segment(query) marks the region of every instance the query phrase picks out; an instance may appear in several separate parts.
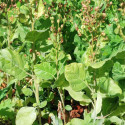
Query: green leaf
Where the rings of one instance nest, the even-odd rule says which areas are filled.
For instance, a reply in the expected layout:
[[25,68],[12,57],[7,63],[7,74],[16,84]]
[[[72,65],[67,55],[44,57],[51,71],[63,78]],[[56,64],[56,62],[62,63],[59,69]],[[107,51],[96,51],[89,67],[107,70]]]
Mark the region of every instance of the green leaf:
[[69,85],[69,84],[65,78],[64,73],[62,74],[61,75],[57,80],[58,81],[55,81],[53,88],[58,87],[65,87]]
[[56,68],[55,68],[50,65],[51,64],[47,62],[43,62],[43,63],[35,65],[34,67],[34,71],[37,77],[42,78],[40,79],[50,80],[48,79],[53,79],[55,74],[56,74]]
[[112,96],[116,96],[122,94],[122,91],[118,84],[112,79],[110,78],[102,77],[98,79],[97,80],[97,85],[100,89],[100,90],[104,91],[107,95]]
[[22,90],[23,94],[26,96],[32,96],[33,92],[30,88],[25,88],[25,86]]
[[125,114],[125,105],[121,105],[123,106],[119,106],[112,112],[111,116],[117,116],[121,114]]
[[92,63],[89,67],[89,72],[93,72],[96,76],[97,77],[105,76],[104,75],[105,72],[109,72],[110,71],[113,64],[113,62],[110,58],[108,59],[103,60],[105,61],[95,62],[97,63]]
[[73,109],[72,108],[70,105],[66,105],[65,108],[68,112],[69,111]]
[[43,15],[45,10],[44,9],[44,5],[42,0],[39,0],[38,11],[38,17],[39,17]]
[[71,87],[65,87],[65,88],[69,93],[69,94],[74,100],[79,101],[82,103],[82,102],[86,102],[86,104],[89,104],[91,101],[91,99],[86,95],[82,92],[78,92],[74,91]]
[[124,79],[125,79],[125,66],[123,66],[118,62],[116,62],[113,67],[112,71],[113,75],[113,79],[118,81]]
[[14,111],[15,103],[16,102],[14,102],[10,99],[9,98],[3,101],[1,101],[0,106],[0,117],[2,117],[2,116],[8,119],[12,119],[11,120],[13,119],[14,121],[15,117],[14,119],[15,115]]
[[113,116],[108,119],[109,120],[111,121],[111,123],[115,123],[117,125],[124,125],[125,123],[125,121],[124,121],[116,116]]
[[44,108],[47,104],[47,101],[42,101],[44,102],[41,102],[39,106],[40,108]]
[[19,80],[23,79],[26,75],[26,73],[24,67],[25,65],[23,56],[19,55],[16,51],[14,51],[7,49],[2,49],[0,52],[0,69],[9,74],[10,75],[14,76],[17,80]]
[[99,112],[100,113],[102,106],[102,97],[99,91],[97,94],[96,107],[95,106],[96,116]]
[[27,32],[28,34],[29,28],[25,26],[24,27],[21,23],[17,23],[17,27],[13,36],[11,40],[12,41],[16,39],[18,39],[22,41],[23,42],[24,42]]
[[75,118],[70,121],[71,122],[65,125],[84,125],[85,121],[84,123],[84,120],[76,118]]
[[54,93],[52,92],[50,92],[48,97],[47,100],[49,102],[53,100],[54,98]]
[[0,100],[4,98],[5,97],[7,92],[10,88],[12,85],[11,84],[2,90],[0,90]]
[[39,41],[45,41],[49,36],[49,34],[48,29],[44,29],[46,30],[36,30],[28,32],[25,39],[28,41],[34,42]]
[[36,120],[36,115],[37,117],[36,113],[36,109],[33,107],[22,107],[18,112],[16,118],[16,125],[32,125],[35,120]]
[[65,74],[66,80],[67,80],[74,91],[79,91],[85,88],[86,88],[85,80],[86,76],[85,67],[83,64],[79,63],[74,63],[67,65],[65,68]]

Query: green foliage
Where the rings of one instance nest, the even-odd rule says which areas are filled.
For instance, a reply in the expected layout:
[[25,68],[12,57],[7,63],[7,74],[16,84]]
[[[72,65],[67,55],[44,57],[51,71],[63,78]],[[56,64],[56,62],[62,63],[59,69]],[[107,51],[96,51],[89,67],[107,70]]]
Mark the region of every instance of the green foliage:
[[86,86],[86,82],[85,84],[86,80],[85,82],[86,75],[85,66],[83,64],[79,63],[74,63],[67,65],[65,68],[65,75],[66,79],[69,83],[73,90],[78,91],[79,91],[85,88]]
[[35,108],[31,107],[22,107],[18,112],[16,118],[16,125],[22,125],[27,124],[28,125],[32,125],[36,118],[36,112]]
[[0,52],[0,69],[9,74],[10,75],[14,76],[17,80],[20,80],[24,78],[25,76],[26,78],[26,72],[24,68],[24,59],[22,55],[20,55],[15,51],[14,51],[7,49],[2,49]]
[[124,0],[87,0],[29,0],[9,0],[11,1],[0,0],[0,124],[25,125],[40,125],[44,124],[63,125],[88,125],[108,125],[112,124],[121,125],[125,125],[125,104],[125,55],[125,17]]
[[35,73],[37,77],[39,77],[41,79],[50,80],[48,79],[53,79],[55,74],[56,74],[56,70],[51,64],[47,62],[43,62],[43,63],[35,65],[34,70]]

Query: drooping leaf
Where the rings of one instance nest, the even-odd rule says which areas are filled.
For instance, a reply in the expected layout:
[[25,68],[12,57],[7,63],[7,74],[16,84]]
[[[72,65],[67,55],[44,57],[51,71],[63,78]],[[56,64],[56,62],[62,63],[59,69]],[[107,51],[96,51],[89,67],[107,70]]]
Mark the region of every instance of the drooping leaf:
[[47,62],[43,62],[43,63],[35,65],[34,67],[34,71],[37,77],[42,78],[40,79],[50,80],[48,79],[53,79],[55,74],[56,74],[56,68],[54,68],[54,67],[50,65],[51,64]]
[[74,100],[79,101],[82,103],[83,102],[84,104],[84,101],[86,105],[87,104],[91,103],[91,99],[86,95],[82,92],[78,92],[74,91],[71,87],[65,87],[65,88],[69,93],[69,94]]
[[36,109],[33,107],[22,107],[18,112],[16,118],[16,125],[32,125],[35,120],[36,120],[36,115],[37,117],[36,113]]
[[85,80],[86,78],[85,66],[83,64],[79,63],[74,63],[67,65],[65,68],[65,74],[66,80],[67,80],[74,91],[79,91],[85,88],[86,86]]

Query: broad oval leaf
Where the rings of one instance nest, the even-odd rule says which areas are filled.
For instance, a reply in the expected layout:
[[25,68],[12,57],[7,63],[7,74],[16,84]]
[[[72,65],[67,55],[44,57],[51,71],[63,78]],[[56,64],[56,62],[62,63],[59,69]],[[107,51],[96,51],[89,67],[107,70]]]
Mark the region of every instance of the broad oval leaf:
[[35,65],[34,67],[34,71],[37,77],[42,78],[40,79],[50,80],[48,79],[53,79],[55,74],[56,74],[56,68],[55,68],[50,65],[51,64],[47,62],[43,62],[43,63]]
[[35,120],[36,120],[36,115],[37,117],[36,113],[36,109],[33,107],[22,107],[18,112],[16,118],[16,125],[32,125]]
[[65,68],[65,74],[66,80],[67,80],[74,91],[79,91],[85,88],[86,87],[85,80],[86,74],[85,70],[85,66],[81,63],[74,63],[67,65]]
[[0,69],[9,74],[10,75],[14,76],[17,80],[21,80],[22,79],[26,76],[26,72],[24,68],[25,65],[23,56],[19,55],[20,54],[15,51],[14,51],[7,49],[2,49],[0,52]]

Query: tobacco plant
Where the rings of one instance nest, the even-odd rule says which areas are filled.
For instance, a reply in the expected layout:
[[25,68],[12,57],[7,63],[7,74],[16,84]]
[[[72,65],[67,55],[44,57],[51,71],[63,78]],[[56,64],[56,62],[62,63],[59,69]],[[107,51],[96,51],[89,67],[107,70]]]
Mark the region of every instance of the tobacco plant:
[[108,125],[112,124],[119,125],[125,125],[125,87],[124,83],[125,79],[125,20],[125,4],[124,0],[76,0],[6,0],[0,0],[0,124],[3,125],[7,124],[10,125],[40,125],[44,124],[61,125]]

